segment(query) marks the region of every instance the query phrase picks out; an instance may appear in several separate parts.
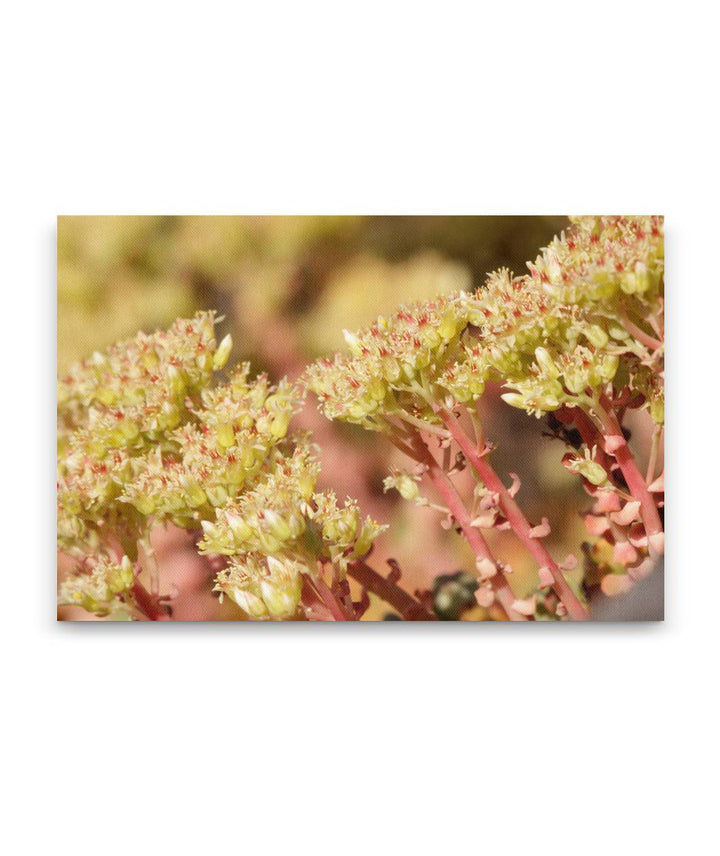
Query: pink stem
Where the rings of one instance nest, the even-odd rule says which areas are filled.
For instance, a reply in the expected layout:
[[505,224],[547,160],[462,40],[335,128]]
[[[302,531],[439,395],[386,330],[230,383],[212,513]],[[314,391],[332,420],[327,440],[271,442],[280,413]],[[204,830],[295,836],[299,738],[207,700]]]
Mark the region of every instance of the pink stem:
[[374,593],[391,606],[395,608],[402,617],[407,620],[437,620],[434,615],[402,588],[380,574],[362,560],[356,560],[348,566],[347,574],[361,584],[366,590]]
[[171,620],[169,615],[160,605],[155,597],[149,593],[137,578],[132,588],[132,593],[135,599],[137,605],[141,612],[151,621],[164,621]]
[[656,350],[663,345],[662,341],[651,336],[643,331],[640,327],[630,320],[626,313],[622,313],[621,318],[626,329],[631,335],[651,350]]
[[337,621],[346,621],[351,620],[330,589],[319,574],[317,577],[313,579],[313,583],[321,598],[333,617]]
[[439,411],[440,416],[453,437],[487,488],[494,493],[498,494],[501,510],[515,532],[539,565],[548,568],[553,578],[553,589],[567,610],[569,616],[575,620],[588,620],[587,611],[572,590],[541,539],[532,537],[530,533],[532,528],[522,511],[486,458],[478,454],[471,441],[465,434],[454,416],[446,411]]
[[417,453],[418,457],[427,467],[427,476],[435,487],[461,529],[465,538],[477,557],[488,559],[499,569],[499,573],[489,579],[497,598],[510,620],[517,621],[529,620],[512,608],[516,598],[482,534],[472,524],[471,517],[451,479],[439,465],[427,446],[417,434],[413,439],[413,448]]
[[[613,449],[612,453],[616,459],[631,493],[640,503],[640,512],[648,537],[658,536],[663,533],[663,528],[654,499],[647,489],[646,482],[637,465],[624,437],[621,426],[608,403],[605,399],[600,415],[605,435],[613,437],[618,446]],[[651,543],[657,553],[663,552],[661,543],[662,539],[657,538]]]

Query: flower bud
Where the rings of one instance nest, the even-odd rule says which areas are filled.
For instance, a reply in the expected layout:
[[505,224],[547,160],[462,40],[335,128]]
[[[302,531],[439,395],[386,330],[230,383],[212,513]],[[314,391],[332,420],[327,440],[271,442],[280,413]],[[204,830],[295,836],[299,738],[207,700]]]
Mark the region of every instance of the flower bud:
[[543,347],[539,347],[535,349],[535,356],[537,364],[545,374],[554,379],[559,377],[560,372],[547,349]]
[[356,356],[360,356],[362,353],[362,345],[360,340],[357,335],[345,329],[343,331],[343,336],[351,352]]
[[126,418],[121,421],[119,425],[119,429],[125,439],[129,441],[134,439],[140,434],[140,430],[136,422],[126,417]]
[[129,557],[123,556],[120,565],[109,570],[107,577],[108,586],[112,594],[116,594],[126,590],[132,587],[135,580],[134,569]]
[[413,478],[406,474],[401,474],[396,477],[395,484],[396,488],[402,497],[407,500],[413,500],[417,498],[419,494],[419,488],[418,484]]
[[635,267],[635,271],[626,273],[620,278],[620,286],[623,292],[627,294],[643,293],[649,289],[650,285],[650,280],[646,266],[642,262],[638,262]]
[[222,486],[217,486],[215,487],[206,487],[205,492],[210,503],[214,507],[220,507],[224,505],[228,499],[228,494],[226,489]]
[[186,386],[186,381],[181,371],[175,366],[171,364],[168,367],[166,371],[166,376],[169,387],[174,396],[179,399],[185,394]]
[[383,358],[381,362],[381,368],[383,376],[388,382],[393,383],[398,381],[401,375],[401,369],[397,360],[389,356]]
[[286,541],[291,536],[290,528],[287,522],[282,516],[272,509],[264,509],[263,514],[264,518],[270,528],[272,534],[281,541]]
[[141,362],[144,368],[148,369],[150,371],[155,370],[160,361],[157,353],[153,350],[146,350],[141,357]]
[[646,265],[642,262],[638,261],[635,266],[636,292],[643,293],[650,288],[650,279]]
[[201,525],[203,532],[203,543],[200,545],[203,550],[209,552],[217,552],[217,545],[219,534],[219,529],[217,525],[205,520],[201,520]]
[[267,565],[271,575],[261,581],[260,586],[263,600],[271,616],[276,618],[293,616],[296,611],[301,597],[302,577],[299,566],[292,563],[284,563],[270,555],[267,559]]
[[370,549],[374,540],[386,527],[377,524],[368,517],[362,524],[351,555],[355,558],[365,556]]
[[117,396],[114,390],[107,387],[99,387],[95,392],[95,396],[103,405],[110,406],[117,400]]
[[[224,517],[230,528],[236,544],[241,544],[249,538],[252,534],[252,529],[238,512],[231,508],[227,508],[224,513]],[[203,521],[203,529],[206,529],[206,525]],[[212,524],[207,524],[208,529]]]
[[132,499],[131,503],[137,510],[142,515],[148,516],[154,513],[156,509],[156,504],[148,495],[141,494]]
[[268,610],[263,599],[261,597],[249,590],[236,587],[229,590],[228,594],[237,605],[252,618],[261,618],[267,616]]
[[224,423],[217,425],[216,430],[218,444],[223,448],[229,448],[235,445],[235,437],[232,425],[227,423]]
[[158,426],[163,430],[170,430],[177,427],[180,423],[181,419],[179,410],[177,406],[169,401],[165,401],[162,405],[160,414],[158,416]]
[[600,359],[597,366],[599,375],[604,382],[609,382],[614,378],[619,366],[619,357],[615,354],[607,354]]
[[594,347],[599,349],[604,347],[608,344],[609,338],[607,333],[598,325],[592,325],[584,330],[584,334]]
[[609,328],[609,333],[612,338],[618,341],[625,341],[631,337],[631,334],[624,327],[613,324],[611,324]]
[[265,531],[261,529],[256,534],[262,552],[268,555],[278,552],[282,549],[283,543],[280,539],[270,532]]
[[444,316],[438,328],[438,332],[444,341],[447,342],[451,340],[456,334],[459,326],[458,321],[454,314],[451,312],[447,312]]
[[372,399],[380,403],[384,401],[386,393],[386,385],[380,378],[372,378],[368,384],[368,391]]
[[227,362],[232,348],[232,339],[231,334],[227,334],[222,340],[215,353],[213,359],[213,368],[216,370],[223,368]]
[[290,411],[279,413],[273,417],[270,426],[270,433],[274,438],[281,439],[285,437],[288,430],[292,415]]
[[307,501],[312,495],[315,489],[317,479],[314,472],[307,472],[299,475],[297,480],[297,484],[301,497]]
[[501,395],[501,399],[511,406],[522,409],[527,409],[526,397],[519,393],[512,392],[510,393],[505,393]]
[[532,401],[535,408],[544,411],[550,411],[560,409],[561,404],[558,398],[554,395],[550,393],[535,396]]
[[590,460],[582,461],[578,468],[578,472],[586,478],[592,485],[599,486],[607,481],[607,474],[604,468],[598,463]]
[[349,543],[355,539],[359,523],[359,516],[356,508],[344,508],[333,521],[328,521],[329,525],[329,530],[333,533],[330,540],[343,544]]
[[569,366],[563,371],[564,383],[570,392],[581,395],[589,384],[589,375],[587,370],[574,366]]
[[211,372],[213,365],[213,358],[211,354],[207,352],[202,352],[204,353],[200,353],[196,359],[196,363],[199,369],[203,372]]
[[182,476],[180,480],[182,486],[185,492],[188,503],[193,507],[198,507],[204,504],[207,500],[206,495],[200,486],[194,478],[187,476]]

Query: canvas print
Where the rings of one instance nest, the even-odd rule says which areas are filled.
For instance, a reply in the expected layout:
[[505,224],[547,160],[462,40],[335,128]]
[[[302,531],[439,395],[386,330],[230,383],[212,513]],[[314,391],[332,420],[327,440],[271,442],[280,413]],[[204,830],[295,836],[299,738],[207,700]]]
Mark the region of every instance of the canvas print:
[[58,217],[58,328],[57,459],[58,619],[66,621],[355,621],[572,622],[663,618],[664,491],[664,244],[662,216],[498,217],[207,217]]

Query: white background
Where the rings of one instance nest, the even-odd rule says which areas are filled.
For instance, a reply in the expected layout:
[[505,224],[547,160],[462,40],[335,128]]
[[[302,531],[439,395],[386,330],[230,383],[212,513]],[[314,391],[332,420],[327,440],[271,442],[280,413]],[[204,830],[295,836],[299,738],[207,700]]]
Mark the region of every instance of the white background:
[[[3,12],[1,165],[3,366],[2,509],[5,549],[1,583],[3,836],[7,853],[426,853],[561,854],[710,853],[717,846],[718,466],[718,243],[717,25],[711,3],[436,3],[88,3],[67,2],[14,4]],[[73,626],[54,623],[53,449],[56,213],[665,213],[667,220],[669,384],[667,621],[663,624],[611,626]]]

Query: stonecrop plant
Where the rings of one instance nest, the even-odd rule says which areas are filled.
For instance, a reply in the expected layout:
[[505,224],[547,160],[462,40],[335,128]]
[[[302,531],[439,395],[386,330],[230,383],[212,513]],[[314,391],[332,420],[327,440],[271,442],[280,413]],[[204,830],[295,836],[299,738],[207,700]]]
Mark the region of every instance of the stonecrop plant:
[[[457,531],[474,551],[475,565],[452,583],[496,620],[587,620],[587,583],[596,584],[608,595],[622,594],[651,572],[664,552],[664,480],[658,469],[664,418],[664,298],[662,217],[579,217],[519,276],[497,270],[476,292],[460,291],[403,307],[360,332],[345,331],[346,351],[314,362],[294,384],[285,379],[274,385],[242,363],[218,383],[215,376],[227,363],[232,345],[229,336],[216,344],[214,314],[206,311],[153,335],[142,334],[74,365],[60,380],[58,396],[58,546],[75,564],[60,586],[59,601],[110,618],[165,620],[172,618],[172,597],[160,591],[150,532],[158,525],[171,524],[191,532],[196,548],[214,570],[216,594],[233,600],[249,619],[360,620],[367,610],[370,594],[381,598],[404,620],[433,620],[440,615],[437,592],[403,590],[396,562],[387,577],[371,565],[372,542],[388,528],[362,514],[356,502],[317,488],[319,465],[310,435],[292,430],[292,420],[311,392],[324,416],[375,431],[406,456],[407,467],[389,470],[384,487],[439,514],[438,524]],[[496,441],[486,433],[484,392],[501,385],[504,403],[545,421],[569,446],[559,464],[577,476],[589,498],[582,512],[588,537],[575,555],[553,557],[547,545],[548,519],[529,520],[521,506],[520,481],[514,473],[499,473],[492,460]],[[537,567],[537,588],[528,598],[513,594],[511,563],[491,549],[486,534],[492,529],[511,531]],[[653,425],[645,472],[641,472],[628,443],[624,419],[634,409]],[[470,467],[475,487],[464,497],[455,474]],[[348,579],[357,581],[361,598],[353,600]]]
[[[152,527],[166,522],[195,533],[198,552],[214,557],[217,568],[216,591],[233,599],[251,618],[347,618],[346,610],[354,614],[345,577],[349,563],[364,556],[383,527],[361,515],[355,502],[339,503],[331,491],[316,492],[318,468],[308,436],[288,434],[291,416],[301,404],[301,391],[284,380],[274,387],[263,374],[250,379],[248,365],[237,366],[225,384],[213,385],[213,373],[225,365],[232,345],[228,336],[216,347],[213,313],[201,313],[193,320],[179,320],[170,330],[124,342],[75,366],[59,383],[59,428],[58,535],[60,549],[77,560],[77,570],[60,585],[60,604],[79,605],[100,615],[162,619],[171,616],[168,600],[161,595],[150,537]],[[144,571],[151,582],[149,591],[140,579]]]

